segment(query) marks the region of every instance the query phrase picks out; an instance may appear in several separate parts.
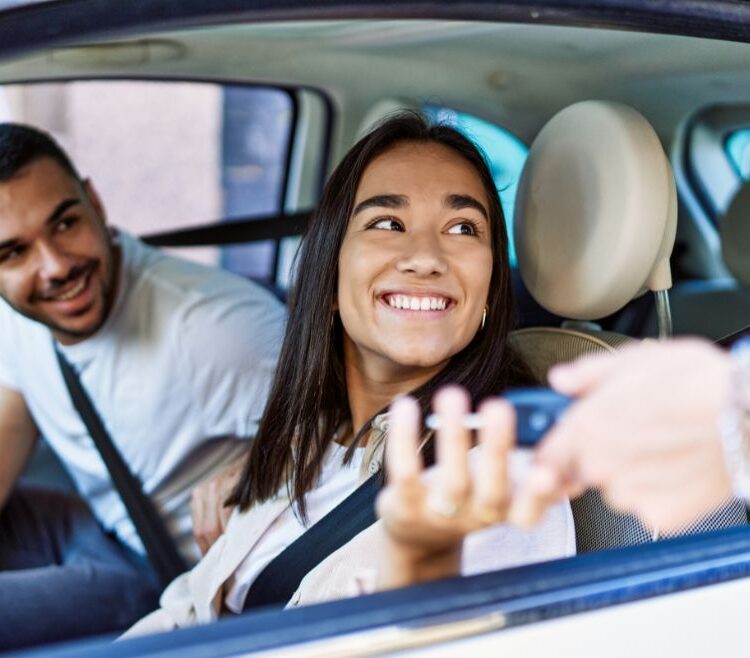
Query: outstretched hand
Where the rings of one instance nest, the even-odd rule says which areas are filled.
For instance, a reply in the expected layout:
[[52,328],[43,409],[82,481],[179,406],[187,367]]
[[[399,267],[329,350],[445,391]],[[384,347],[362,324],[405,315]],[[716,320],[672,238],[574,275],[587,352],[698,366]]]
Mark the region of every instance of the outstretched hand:
[[[616,509],[637,514],[648,525],[663,531],[677,530],[724,503],[733,494],[719,434],[719,420],[730,396],[729,357],[707,342],[694,339],[680,339],[664,343],[645,343],[611,354],[585,358],[566,366],[559,366],[550,372],[550,382],[555,390],[579,398],[547,435],[537,451],[535,465],[520,494],[528,501],[521,520],[532,524],[550,501],[563,496],[573,497],[586,487],[597,487]],[[547,487],[538,487],[539,473],[545,474]]]
[[467,393],[458,387],[448,387],[437,393],[433,404],[442,424],[436,435],[436,465],[426,473],[418,448],[422,431],[419,405],[412,397],[400,398],[392,404],[389,416],[389,434],[386,446],[386,465],[387,485],[379,495],[376,506],[385,530],[385,544],[378,576],[378,588],[390,588],[458,574],[460,570],[461,552],[464,537],[469,533],[505,520],[510,510],[511,497],[508,473],[508,456],[514,444],[515,420],[513,409],[500,398],[486,400],[479,409],[483,427],[478,431],[479,452],[476,469],[470,469],[469,454],[473,442],[471,432],[463,426],[463,418],[471,410]]

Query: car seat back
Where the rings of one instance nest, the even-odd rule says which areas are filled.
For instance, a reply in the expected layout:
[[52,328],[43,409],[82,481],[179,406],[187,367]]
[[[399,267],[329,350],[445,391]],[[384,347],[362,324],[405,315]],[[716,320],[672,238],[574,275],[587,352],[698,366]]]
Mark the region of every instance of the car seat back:
[[[550,120],[534,141],[519,184],[514,220],[514,232],[520,272],[531,295],[544,309],[571,321],[558,328],[528,328],[512,333],[511,343],[525,359],[540,382],[544,382],[550,367],[590,354],[615,351],[634,339],[620,334],[595,330],[590,322],[616,312],[635,297],[649,290],[665,297],[671,285],[669,258],[675,240],[677,209],[675,185],[669,164],[658,138],[650,124],[635,110],[617,103],[586,101],[566,108]],[[584,552],[647,542],[658,536],[658,529],[647,529],[633,516],[614,511],[597,491],[590,490],[572,502],[579,552]],[[747,522],[742,502],[734,500],[730,505],[682,532],[703,531]],[[668,333],[668,308],[662,304],[662,333]]]

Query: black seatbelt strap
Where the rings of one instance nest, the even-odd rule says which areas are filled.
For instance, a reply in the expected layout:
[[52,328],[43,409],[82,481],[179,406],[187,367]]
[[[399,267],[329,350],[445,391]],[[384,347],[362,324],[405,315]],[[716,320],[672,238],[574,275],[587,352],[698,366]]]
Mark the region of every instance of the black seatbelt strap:
[[382,485],[381,476],[377,474],[371,477],[324,517],[305,532],[269,563],[252,584],[245,600],[243,611],[270,605],[285,605],[291,598],[305,576],[326,558],[376,521],[374,505],[376,497]]
[[55,350],[60,368],[72,401],[104,462],[109,472],[111,479],[125,506],[143,544],[149,559],[161,583],[165,586],[188,568],[185,562],[178,552],[173,539],[168,533],[162,520],[155,510],[152,502],[144,493],[140,482],[132,473],[114,444],[100,417],[74,369],[55,344]]

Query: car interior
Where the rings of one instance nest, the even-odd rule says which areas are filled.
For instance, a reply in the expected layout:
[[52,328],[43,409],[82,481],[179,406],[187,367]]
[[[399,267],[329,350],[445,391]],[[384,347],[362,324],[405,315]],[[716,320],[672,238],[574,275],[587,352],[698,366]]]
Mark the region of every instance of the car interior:
[[[518,321],[512,340],[543,384],[550,366],[645,339],[694,334],[716,341],[750,326],[750,44],[734,41],[633,30],[492,21],[334,18],[311,20],[228,21],[171,29],[154,27],[36,48],[0,60],[0,120],[28,121],[53,132],[83,162],[105,198],[114,199],[109,221],[141,234],[149,243],[235,271],[262,283],[283,301],[295,275],[294,254],[327,173],[363,132],[395,110],[416,109],[467,132],[488,155],[511,233]],[[579,554],[652,543],[666,537],[629,515],[615,512],[592,490],[572,502]],[[678,534],[691,535],[747,525],[746,504],[738,499]],[[27,470],[27,480],[71,487],[64,470],[42,445]],[[196,143],[211,145],[199,153],[203,164],[190,163]],[[195,183],[209,171],[213,186]],[[144,152],[161,151],[151,162]],[[101,136],[91,126],[108,128]]]

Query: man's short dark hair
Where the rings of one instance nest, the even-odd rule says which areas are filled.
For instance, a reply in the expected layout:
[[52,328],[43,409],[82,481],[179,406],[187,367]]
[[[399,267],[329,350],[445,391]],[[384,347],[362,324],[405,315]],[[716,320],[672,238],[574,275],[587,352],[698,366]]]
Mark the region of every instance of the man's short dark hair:
[[31,163],[43,158],[49,158],[53,160],[76,180],[80,180],[78,173],[68,156],[51,136],[35,128],[26,125],[11,123],[0,123],[0,182],[6,182],[13,178],[22,169]]

